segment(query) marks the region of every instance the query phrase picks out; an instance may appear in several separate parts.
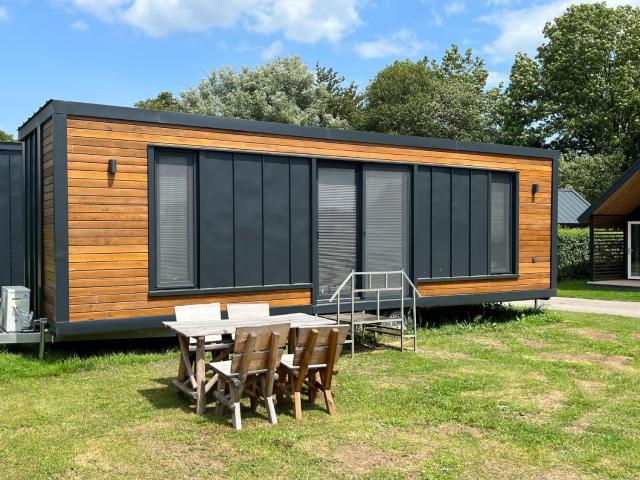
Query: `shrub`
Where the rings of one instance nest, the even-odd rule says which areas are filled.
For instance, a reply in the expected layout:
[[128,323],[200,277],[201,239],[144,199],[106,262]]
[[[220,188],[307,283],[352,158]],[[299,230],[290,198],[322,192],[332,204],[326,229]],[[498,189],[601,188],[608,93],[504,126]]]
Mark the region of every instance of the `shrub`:
[[589,275],[589,228],[558,228],[558,279],[561,280],[585,278]]

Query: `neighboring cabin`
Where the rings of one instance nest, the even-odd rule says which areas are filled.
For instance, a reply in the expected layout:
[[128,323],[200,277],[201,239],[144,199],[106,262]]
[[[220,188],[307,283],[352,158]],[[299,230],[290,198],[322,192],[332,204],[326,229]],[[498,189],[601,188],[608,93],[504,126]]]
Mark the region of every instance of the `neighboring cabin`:
[[[37,315],[47,315],[58,337],[122,333],[132,335],[158,328],[161,321],[172,318],[174,305],[215,302],[268,301],[273,311],[332,312],[336,307],[327,300],[350,271],[406,270],[423,295],[422,306],[449,305],[542,298],[556,294],[557,152],[549,150],[316,128],[50,100],[19,129],[19,136],[25,147],[27,195],[37,202],[28,213],[26,279]],[[375,304],[370,297],[358,298],[358,309],[370,309]],[[384,298],[382,307],[398,309],[399,299]]]
[[570,188],[558,189],[558,224],[562,227],[577,227],[581,226],[579,218],[590,206],[589,202],[575,190]]
[[640,289],[640,160],[633,165],[580,216],[580,221],[590,225],[590,235],[591,283],[603,286],[613,286]]

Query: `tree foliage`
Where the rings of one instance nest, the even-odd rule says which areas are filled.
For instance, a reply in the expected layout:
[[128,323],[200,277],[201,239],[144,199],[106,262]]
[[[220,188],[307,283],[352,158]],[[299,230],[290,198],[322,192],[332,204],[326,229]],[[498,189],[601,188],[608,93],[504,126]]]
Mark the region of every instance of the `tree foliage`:
[[526,144],[537,144],[543,142],[564,151],[574,150],[580,153],[609,155],[621,151],[626,155],[627,165],[640,154],[640,47],[640,9],[628,6],[608,7],[603,3],[571,5],[565,13],[547,25],[544,30],[545,41],[539,48],[535,60],[519,54],[511,72],[511,80],[507,93],[504,133],[508,140]]
[[332,114],[329,105],[330,94],[324,86],[316,84],[314,75],[302,61],[299,56],[276,59],[265,65],[253,68],[243,67],[239,70],[229,67],[223,67],[213,71],[196,86],[182,92],[180,103],[184,111],[211,115],[286,123],[291,124],[343,128],[349,126],[347,121]]
[[398,61],[380,71],[366,89],[363,116],[363,129],[391,133],[449,138],[463,140],[494,141],[496,137],[498,87],[487,91],[488,72],[482,59],[473,56],[471,48],[462,54],[455,44],[445,52],[440,62],[428,58],[415,62],[410,60]]
[[6,142],[10,142],[14,141],[14,140],[13,136],[7,133],[2,130],[0,130],[0,141]]
[[174,96],[170,91],[164,91],[159,93],[156,97],[139,101],[135,103],[135,107],[152,110],[161,110],[178,112],[182,111],[182,106],[179,99]]
[[622,153],[610,154],[597,154],[593,155],[568,152],[561,155],[559,167],[560,183],[561,188],[572,188],[579,192],[590,202],[595,201],[624,171],[626,167],[626,159]]
[[327,110],[334,118],[344,120],[352,127],[356,127],[360,122],[360,113],[364,96],[360,93],[357,85],[353,82],[346,84],[345,78],[332,68],[323,67],[316,63],[315,83],[318,87],[326,89],[329,95],[327,102]]

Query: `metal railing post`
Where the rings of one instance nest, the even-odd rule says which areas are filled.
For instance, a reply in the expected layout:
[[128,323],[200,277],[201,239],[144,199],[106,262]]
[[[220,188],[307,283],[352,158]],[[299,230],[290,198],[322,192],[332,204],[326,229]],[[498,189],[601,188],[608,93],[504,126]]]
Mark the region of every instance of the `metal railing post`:
[[404,332],[405,328],[404,321],[404,271],[402,271],[401,276],[401,305],[400,309],[401,319],[401,352],[404,352]]

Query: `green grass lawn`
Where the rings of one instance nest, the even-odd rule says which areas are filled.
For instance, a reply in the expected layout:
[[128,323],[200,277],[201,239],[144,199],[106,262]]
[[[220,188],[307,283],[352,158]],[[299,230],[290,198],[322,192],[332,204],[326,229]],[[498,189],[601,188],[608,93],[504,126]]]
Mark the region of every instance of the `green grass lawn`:
[[558,282],[558,290],[557,295],[561,297],[581,298],[605,300],[630,301],[635,301],[640,302],[640,291],[592,287],[587,285],[587,280],[566,280]]
[[254,414],[244,413],[242,432],[234,432],[228,419],[218,420],[210,413],[198,419],[188,401],[168,386],[178,366],[177,350],[159,348],[120,353],[110,351],[76,352],[57,346],[41,364],[27,351],[0,353],[0,477],[4,479],[65,479],[118,478],[147,479],[200,478],[464,478],[508,479],[521,478],[575,479],[580,478],[636,478],[640,468],[640,331],[637,319],[580,314],[552,313],[523,316],[509,322],[451,325],[420,331],[418,354],[382,349],[341,357],[336,389],[337,417],[329,417],[319,405],[305,407],[303,421],[294,421],[288,404],[278,406],[279,425],[268,425],[263,407]]

